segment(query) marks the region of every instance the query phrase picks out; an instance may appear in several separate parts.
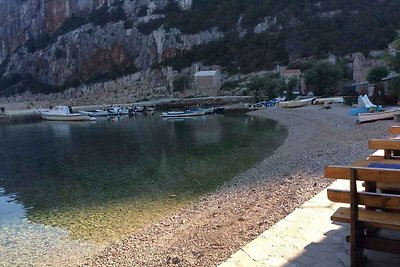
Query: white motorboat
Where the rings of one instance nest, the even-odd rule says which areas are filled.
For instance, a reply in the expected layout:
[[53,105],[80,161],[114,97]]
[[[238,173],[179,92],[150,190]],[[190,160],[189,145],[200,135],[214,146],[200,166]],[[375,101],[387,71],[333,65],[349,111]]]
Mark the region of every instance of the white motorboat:
[[208,108],[204,108],[205,114],[213,114],[215,112],[215,108],[214,107],[210,107]]
[[136,112],[144,112],[145,111],[145,107],[141,106],[137,106],[133,107],[133,110]]
[[128,115],[129,113],[129,108],[125,107],[123,107],[119,109],[119,114],[122,115]]
[[42,119],[46,120],[59,121],[86,121],[95,120],[95,118],[89,116],[84,114],[78,113],[73,113],[72,108],[68,106],[55,106],[54,108],[50,109],[43,109],[40,111],[42,118]]
[[119,107],[111,107],[107,109],[110,116],[111,115],[120,115],[120,112],[121,108]]
[[205,110],[204,109],[201,109],[197,110],[192,110],[178,111],[164,112],[162,113],[162,117],[186,117],[197,116],[201,116],[205,114]]
[[315,98],[310,98],[306,99],[302,99],[287,101],[283,101],[279,102],[279,106],[283,108],[294,108],[301,107],[305,106],[310,105]]
[[400,114],[400,108],[395,108],[389,110],[377,112],[367,113],[359,113],[357,123],[371,122],[374,121],[380,120],[393,119],[395,115],[396,114]]

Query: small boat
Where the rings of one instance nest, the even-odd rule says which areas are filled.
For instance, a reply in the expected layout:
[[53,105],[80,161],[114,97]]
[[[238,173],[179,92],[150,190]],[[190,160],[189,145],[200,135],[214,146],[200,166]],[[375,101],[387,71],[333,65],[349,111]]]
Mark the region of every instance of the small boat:
[[129,115],[129,108],[125,107],[123,107],[119,109],[119,115]]
[[120,107],[111,107],[109,108],[108,109],[109,115],[120,115]]
[[215,112],[215,108],[214,107],[210,107],[208,108],[204,108],[205,112],[205,114],[213,114]]
[[165,118],[172,117],[186,117],[197,116],[201,116],[205,114],[205,110],[204,109],[200,109],[198,110],[192,110],[178,111],[164,112],[162,113],[162,117],[167,117]]
[[359,113],[357,123],[371,122],[374,121],[380,120],[393,119],[395,115],[396,114],[400,114],[400,108],[393,108],[395,109],[386,110],[386,111],[367,113]]
[[87,111],[79,111],[80,115],[81,114],[87,115],[91,117],[96,117],[107,116],[110,114],[107,111],[98,109],[97,110]]
[[311,103],[314,105],[334,104],[340,103],[344,103],[344,98],[340,96],[341,97],[331,97],[321,98],[317,98]]
[[128,115],[129,113],[129,108],[125,107],[121,107],[115,106],[117,107],[112,107],[108,108],[108,115]]
[[358,102],[357,105],[349,110],[349,115],[352,116],[356,116],[361,113],[370,113],[379,112],[383,111],[383,107],[380,105],[374,105],[369,99],[367,95],[361,96],[361,94],[358,98]]
[[287,101],[283,101],[279,102],[279,106],[283,108],[294,108],[301,107],[305,106],[310,105],[315,98],[310,98],[306,99],[302,99]]
[[95,118],[89,116],[84,114],[78,113],[73,113],[73,111],[71,107],[67,106],[55,106],[54,108],[50,109],[44,109],[40,111],[41,113],[42,119],[46,120],[57,121],[86,121],[95,120]]
[[141,106],[137,106],[133,107],[133,110],[136,112],[144,112],[145,111],[145,107]]

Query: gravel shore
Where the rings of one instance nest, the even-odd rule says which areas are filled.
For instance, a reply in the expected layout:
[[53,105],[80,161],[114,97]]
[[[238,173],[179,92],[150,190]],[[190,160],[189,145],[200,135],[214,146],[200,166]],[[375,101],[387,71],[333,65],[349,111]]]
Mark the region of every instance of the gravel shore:
[[323,178],[324,167],[328,164],[345,164],[365,157],[372,151],[368,150],[367,139],[388,137],[388,126],[400,124],[392,121],[381,121],[359,125],[355,124],[356,118],[347,115],[348,107],[337,105],[328,110],[313,106],[296,109],[271,108],[264,110],[254,111],[251,115],[275,119],[289,128],[289,134],[283,145],[272,155],[249,170],[239,175],[215,192],[209,194],[175,214],[143,229],[120,241],[109,246],[95,257],[88,259],[84,266],[215,266],[224,261],[233,253],[305,202],[328,185],[331,181]]

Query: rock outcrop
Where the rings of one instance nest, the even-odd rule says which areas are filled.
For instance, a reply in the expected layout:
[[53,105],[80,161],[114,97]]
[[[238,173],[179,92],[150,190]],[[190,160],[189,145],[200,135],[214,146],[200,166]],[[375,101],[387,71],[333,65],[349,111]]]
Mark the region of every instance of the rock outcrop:
[[[106,79],[140,71],[146,72],[152,65],[165,59],[173,57],[194,46],[212,41],[223,37],[223,33],[213,29],[190,35],[184,35],[177,29],[172,28],[167,30],[162,27],[156,29],[150,34],[139,33],[138,24],[144,21],[150,22],[160,16],[149,14],[144,17],[139,13],[141,8],[147,8],[147,13],[164,8],[169,0],[31,0],[0,1],[0,78],[16,73],[23,77],[32,77],[38,83],[64,89],[79,83],[89,83],[94,81]],[[190,9],[192,5],[192,0],[175,0],[181,9]],[[105,14],[109,16],[102,18]]]

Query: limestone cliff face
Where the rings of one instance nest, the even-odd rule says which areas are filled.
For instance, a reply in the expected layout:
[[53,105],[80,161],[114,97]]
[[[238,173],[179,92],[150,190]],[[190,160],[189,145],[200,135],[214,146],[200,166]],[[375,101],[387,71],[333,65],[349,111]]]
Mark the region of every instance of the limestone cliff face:
[[107,0],[16,0],[12,1],[6,0],[0,0],[0,63],[29,39],[34,38],[44,33],[52,33],[66,21],[72,14],[87,13],[103,4]]
[[[153,64],[174,56],[196,45],[212,41],[223,37],[223,33],[219,32],[215,29],[186,36],[176,29],[166,30],[162,28],[156,29],[151,34],[144,34],[138,31],[138,24],[147,17],[147,22],[153,19],[151,11],[161,9],[167,5],[168,0],[12,0],[0,0],[0,64],[4,67],[0,71],[0,78],[15,73],[32,76],[43,84],[54,86],[62,86],[77,80],[81,82],[86,82],[105,74],[123,70],[127,68],[145,71]],[[95,11],[105,7],[109,12],[117,9],[117,5],[123,9],[123,19],[105,21],[105,23],[94,23],[87,21],[71,29],[71,25],[81,19],[89,16]],[[192,0],[176,0],[181,9],[190,9],[192,5]],[[33,40],[42,40],[44,35],[47,39],[33,49],[26,44]],[[147,16],[137,15],[142,7],[147,8]]]

